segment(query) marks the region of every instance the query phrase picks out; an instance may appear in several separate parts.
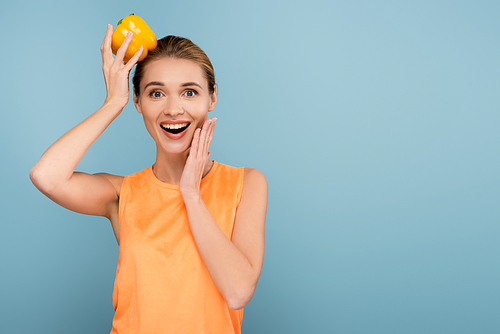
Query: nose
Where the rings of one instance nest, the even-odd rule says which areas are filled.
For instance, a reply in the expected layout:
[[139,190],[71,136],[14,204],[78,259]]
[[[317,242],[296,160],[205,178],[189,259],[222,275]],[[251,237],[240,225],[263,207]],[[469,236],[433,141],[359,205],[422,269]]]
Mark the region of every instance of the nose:
[[180,99],[171,96],[166,99],[166,100],[163,112],[166,115],[173,116],[182,115],[184,112]]

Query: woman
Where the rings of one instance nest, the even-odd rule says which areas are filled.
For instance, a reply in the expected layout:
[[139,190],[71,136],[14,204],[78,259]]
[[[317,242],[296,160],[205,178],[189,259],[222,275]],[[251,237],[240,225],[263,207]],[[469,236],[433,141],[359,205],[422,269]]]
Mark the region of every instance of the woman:
[[122,111],[129,99],[128,76],[142,51],[142,47],[128,63],[123,64],[124,53],[132,38],[130,32],[114,58],[111,49],[113,27],[109,24],[101,49],[107,96],[102,107],[51,145],[30,172],[30,177],[37,188],[55,202],[76,212],[107,217],[111,222],[119,247],[119,257],[113,299],[115,310],[112,333],[240,333],[243,309],[253,296],[261,271],[264,255],[264,229],[267,206],[267,183],[264,176],[256,169],[231,167],[208,159],[216,118],[206,119],[217,103],[217,92],[212,65],[203,51],[188,39],[168,36],[158,41],[158,47],[138,64],[133,78],[135,107],[143,116],[146,127],[156,144],[157,151],[155,165],[125,177],[103,173],[89,174],[74,171],[87,149]]

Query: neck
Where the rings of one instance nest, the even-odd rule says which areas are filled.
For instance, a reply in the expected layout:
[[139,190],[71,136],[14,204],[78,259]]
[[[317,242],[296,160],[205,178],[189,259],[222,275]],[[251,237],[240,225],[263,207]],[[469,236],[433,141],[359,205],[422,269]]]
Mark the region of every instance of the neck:
[[189,149],[185,152],[177,154],[169,154],[164,151],[160,149],[157,149],[156,161],[153,167],[153,171],[158,180],[170,184],[179,185],[186,161],[189,154]]
[[[176,185],[179,185],[186,162],[189,155],[189,149],[185,152],[178,154],[169,154],[162,150],[157,150],[157,154],[155,163],[153,166],[153,171],[157,179],[165,183]],[[209,172],[213,164],[213,161],[208,161],[206,165],[204,170],[203,177]]]

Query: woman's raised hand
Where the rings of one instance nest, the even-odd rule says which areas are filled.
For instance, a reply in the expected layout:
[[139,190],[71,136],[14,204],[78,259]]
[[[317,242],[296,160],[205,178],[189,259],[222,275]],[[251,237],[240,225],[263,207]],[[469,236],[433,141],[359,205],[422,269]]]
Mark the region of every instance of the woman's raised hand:
[[143,51],[143,47],[141,46],[134,56],[125,64],[123,62],[124,55],[133,37],[133,33],[129,32],[123,43],[117,52],[115,57],[113,57],[111,46],[113,31],[113,26],[109,24],[101,48],[102,59],[103,63],[102,68],[106,85],[107,95],[105,103],[116,103],[118,107],[122,109],[128,102],[129,96],[129,74],[133,66],[135,65]]
[[200,189],[201,181],[210,155],[209,150],[213,135],[214,128],[216,121],[215,117],[205,121],[201,129],[196,129],[193,138],[189,155],[180,180],[179,189],[183,197],[193,194],[200,194]]

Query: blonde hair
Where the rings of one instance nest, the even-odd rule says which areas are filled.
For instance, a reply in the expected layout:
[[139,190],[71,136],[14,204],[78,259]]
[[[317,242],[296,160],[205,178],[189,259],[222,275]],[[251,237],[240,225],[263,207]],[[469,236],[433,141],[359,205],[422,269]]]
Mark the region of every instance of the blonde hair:
[[213,66],[208,57],[202,49],[187,38],[170,35],[158,40],[157,47],[149,52],[146,58],[137,63],[132,81],[134,89],[134,94],[138,97],[140,94],[140,83],[143,77],[147,64],[155,60],[167,57],[191,60],[195,62],[201,66],[204,75],[208,82],[208,86],[210,94],[213,94],[215,90],[215,76]]

